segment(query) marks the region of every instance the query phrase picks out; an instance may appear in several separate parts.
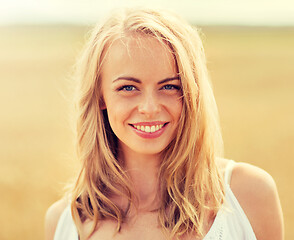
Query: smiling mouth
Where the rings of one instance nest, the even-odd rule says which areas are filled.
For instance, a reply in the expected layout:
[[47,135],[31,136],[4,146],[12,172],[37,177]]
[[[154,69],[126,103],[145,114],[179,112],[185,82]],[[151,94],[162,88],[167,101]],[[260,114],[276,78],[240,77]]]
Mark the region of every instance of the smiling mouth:
[[156,132],[160,130],[168,124],[168,122],[167,122],[163,124],[146,125],[134,124],[129,124],[129,125],[138,130],[146,133],[152,133]]

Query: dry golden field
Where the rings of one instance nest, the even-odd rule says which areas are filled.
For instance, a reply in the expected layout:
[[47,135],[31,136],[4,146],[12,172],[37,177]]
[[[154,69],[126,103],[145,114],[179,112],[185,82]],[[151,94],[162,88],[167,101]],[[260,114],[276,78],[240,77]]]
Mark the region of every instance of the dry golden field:
[[[31,27],[0,27],[0,102],[1,106],[0,129],[0,188],[1,192],[0,203],[0,240],[28,239],[38,240],[43,238],[43,220],[46,209],[62,195],[64,185],[73,175],[78,164],[74,159],[73,136],[71,130],[70,117],[71,67],[84,41],[85,28],[64,26],[35,26]],[[249,28],[227,27],[203,27],[204,39],[208,60],[208,64],[219,108],[225,146],[226,157],[251,163],[263,168],[273,176],[277,183],[284,212],[286,231],[286,240],[294,239],[294,198],[293,188],[294,178],[294,98],[294,28]]]

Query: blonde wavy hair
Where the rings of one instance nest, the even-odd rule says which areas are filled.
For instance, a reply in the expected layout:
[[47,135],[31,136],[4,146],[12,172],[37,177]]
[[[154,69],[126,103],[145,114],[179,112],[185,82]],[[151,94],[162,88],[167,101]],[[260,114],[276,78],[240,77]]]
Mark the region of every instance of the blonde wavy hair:
[[[78,110],[77,129],[77,153],[82,165],[81,170],[71,194],[72,198],[71,208],[74,220],[80,233],[82,224],[85,220],[90,220],[94,223],[91,234],[96,230],[100,221],[104,219],[113,219],[117,221],[117,232],[119,232],[132,204],[134,204],[134,196],[130,181],[122,165],[117,158],[117,139],[109,124],[106,110],[102,110],[100,106],[103,101],[101,91],[101,71],[105,54],[113,42],[118,39],[133,36],[137,33],[147,37],[154,37],[169,48],[175,58],[182,86],[183,104],[182,112],[176,136],[169,145],[162,153],[162,163],[159,171],[161,204],[158,210],[158,221],[169,239],[191,233],[202,237],[204,233],[204,226],[208,210],[213,212],[215,216],[224,199],[223,182],[216,165],[215,158],[222,156],[222,141],[218,121],[218,113],[206,66],[206,61],[203,46],[197,30],[178,17],[169,12],[144,9],[125,9],[114,13],[102,23],[95,27],[87,44],[77,64],[78,92],[77,106]],[[114,195],[128,199],[129,205],[123,209],[118,206],[109,198]]]

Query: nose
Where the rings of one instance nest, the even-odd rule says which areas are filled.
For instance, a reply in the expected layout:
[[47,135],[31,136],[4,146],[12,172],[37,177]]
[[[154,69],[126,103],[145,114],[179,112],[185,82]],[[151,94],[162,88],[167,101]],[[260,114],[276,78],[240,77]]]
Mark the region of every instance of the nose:
[[156,95],[155,97],[156,94],[148,93],[148,94],[146,93],[140,100],[138,107],[139,114],[140,113],[145,115],[149,118],[150,118],[157,114],[160,110],[160,104],[158,99]]

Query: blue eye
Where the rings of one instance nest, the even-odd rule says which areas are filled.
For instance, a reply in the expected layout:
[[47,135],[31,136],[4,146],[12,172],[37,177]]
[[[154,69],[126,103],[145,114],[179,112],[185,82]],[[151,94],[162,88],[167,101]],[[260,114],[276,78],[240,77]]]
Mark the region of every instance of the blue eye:
[[134,86],[130,85],[126,85],[121,87],[117,90],[122,91],[134,91],[136,88]]
[[169,84],[164,86],[163,85],[162,89],[167,90],[179,90],[180,88],[180,87],[176,85]]

